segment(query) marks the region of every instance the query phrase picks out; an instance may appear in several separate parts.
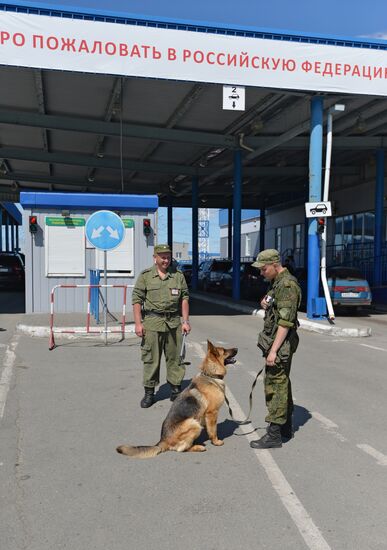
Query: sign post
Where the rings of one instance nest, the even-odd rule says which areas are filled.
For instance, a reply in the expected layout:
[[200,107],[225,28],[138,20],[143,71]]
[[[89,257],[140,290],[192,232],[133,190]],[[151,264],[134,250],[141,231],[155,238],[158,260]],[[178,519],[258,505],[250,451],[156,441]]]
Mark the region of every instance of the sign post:
[[124,224],[120,217],[113,212],[106,210],[102,210],[94,213],[89,217],[86,223],[86,238],[91,245],[100,250],[104,251],[104,284],[105,288],[104,311],[104,322],[105,344],[107,346],[107,251],[117,248],[121,243],[125,235],[125,229]]

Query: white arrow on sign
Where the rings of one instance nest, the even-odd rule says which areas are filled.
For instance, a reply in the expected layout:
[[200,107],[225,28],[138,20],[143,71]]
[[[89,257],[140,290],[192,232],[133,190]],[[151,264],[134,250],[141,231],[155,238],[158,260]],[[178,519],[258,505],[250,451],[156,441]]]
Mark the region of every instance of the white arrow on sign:
[[93,231],[91,237],[92,239],[100,237],[103,230],[104,230],[104,226],[101,225],[98,229],[93,229]]
[[117,229],[113,230],[110,226],[107,226],[106,228],[110,234],[110,237],[118,240],[119,238],[118,231]]

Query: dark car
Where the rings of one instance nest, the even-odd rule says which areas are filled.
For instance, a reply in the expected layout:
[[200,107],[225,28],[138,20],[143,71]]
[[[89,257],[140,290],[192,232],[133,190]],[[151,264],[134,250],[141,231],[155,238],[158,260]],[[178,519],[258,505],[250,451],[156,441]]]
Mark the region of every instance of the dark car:
[[[241,297],[249,300],[260,301],[262,297],[266,294],[269,283],[260,275],[259,270],[253,267],[250,262],[241,262],[240,267],[240,287]],[[233,266],[221,277],[220,288],[221,292],[228,294],[232,294],[232,286]]]
[[178,264],[177,268],[182,272],[184,276],[188,286],[190,286],[192,277],[192,264],[190,263],[178,263]]
[[212,290],[218,290],[220,286],[220,283],[222,275],[229,270],[232,265],[232,260],[213,260],[207,260],[203,262],[199,265],[198,276],[198,288],[205,291]]
[[20,254],[11,252],[0,252],[0,288],[13,289],[20,289],[24,288],[25,280],[25,274],[23,257]]

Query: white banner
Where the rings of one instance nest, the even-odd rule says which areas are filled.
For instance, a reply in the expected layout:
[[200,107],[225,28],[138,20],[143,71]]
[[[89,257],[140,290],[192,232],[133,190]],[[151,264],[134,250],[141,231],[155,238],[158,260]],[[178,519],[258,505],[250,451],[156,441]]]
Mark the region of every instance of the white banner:
[[6,12],[2,11],[0,15],[0,64],[119,75],[123,75],[239,85],[377,95],[387,96],[387,51],[362,48],[310,44],[187,31],[70,19],[46,16]]

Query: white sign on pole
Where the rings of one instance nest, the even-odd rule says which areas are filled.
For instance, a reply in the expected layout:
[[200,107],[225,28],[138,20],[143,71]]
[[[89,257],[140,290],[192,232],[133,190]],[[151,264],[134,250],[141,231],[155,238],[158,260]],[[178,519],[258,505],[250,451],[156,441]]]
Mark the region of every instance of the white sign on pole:
[[223,110],[245,111],[245,87],[241,86],[233,86],[223,85]]
[[320,202],[313,202],[305,203],[306,218],[310,218],[331,217],[332,213],[331,202],[329,201],[322,201]]

